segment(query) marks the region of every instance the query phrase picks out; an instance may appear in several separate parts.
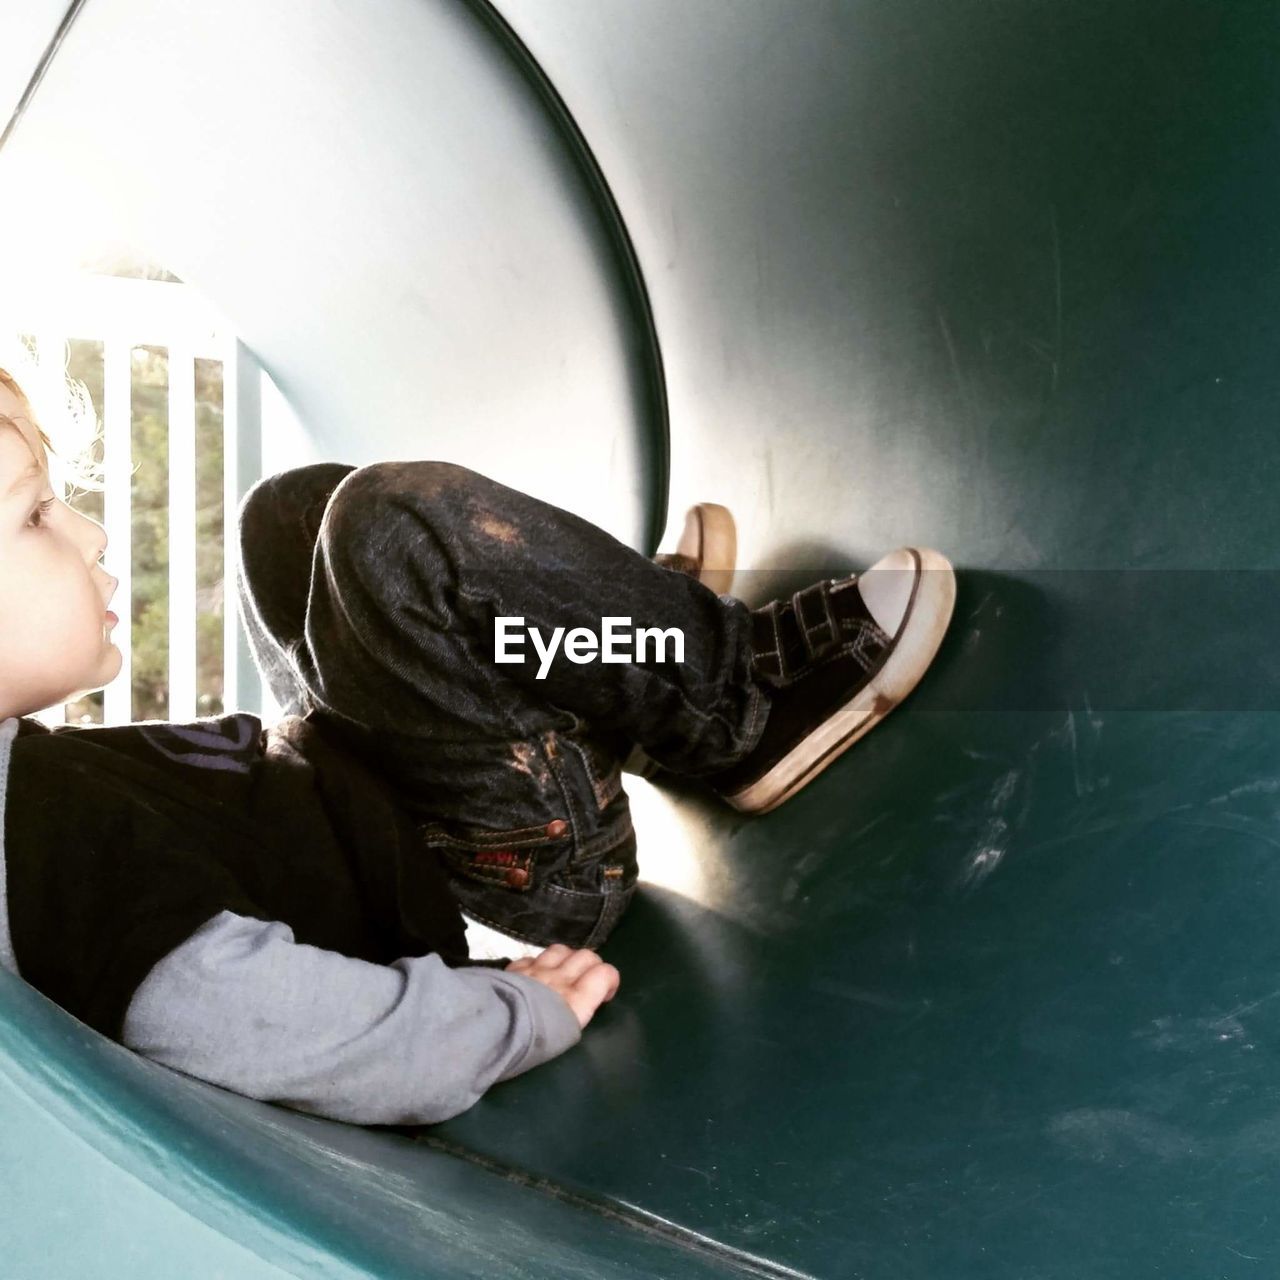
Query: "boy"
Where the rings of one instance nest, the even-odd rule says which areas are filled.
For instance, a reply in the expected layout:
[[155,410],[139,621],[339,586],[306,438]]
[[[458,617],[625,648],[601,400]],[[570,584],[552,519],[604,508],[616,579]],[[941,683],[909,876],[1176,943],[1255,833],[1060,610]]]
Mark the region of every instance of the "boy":
[[[860,576],[821,582],[757,610],[712,589],[711,540],[733,532],[723,507],[695,507],[678,553],[651,562],[583,519],[457,465],[426,461],[296,467],[255,484],[239,508],[241,609],[257,662],[283,714],[270,728],[245,712],[193,722],[45,728],[29,714],[107,684],[119,671],[102,527],[59,501],[50,487],[47,439],[18,381],[0,373],[0,962],[97,1030],[164,1064],[250,1096],[360,1124],[429,1124],[465,1111],[490,1087],[566,1051],[620,982],[596,952],[626,908],[639,877],[621,757],[697,777],[739,810],[762,813],[791,796],[906,696],[933,658],[953,609],[954,579],[946,559],[926,549],[902,549]],[[497,661],[498,619],[519,619],[543,636],[597,628],[607,615],[681,635],[683,660],[589,661],[565,648],[542,661]],[[474,958],[468,951],[467,920],[506,941],[519,958]]]

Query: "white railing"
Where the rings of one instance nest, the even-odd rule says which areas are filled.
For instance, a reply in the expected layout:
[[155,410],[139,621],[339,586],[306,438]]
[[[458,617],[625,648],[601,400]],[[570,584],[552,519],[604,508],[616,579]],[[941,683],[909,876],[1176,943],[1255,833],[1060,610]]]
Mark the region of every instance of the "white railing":
[[[103,524],[109,538],[104,567],[120,581],[111,606],[121,619],[111,636],[123,655],[122,671],[104,690],[103,724],[121,724],[132,720],[131,600],[132,596],[131,486],[132,349],[142,345],[168,348],[169,379],[168,466],[169,470],[168,569],[169,625],[167,719],[181,721],[208,714],[197,709],[197,642],[195,439],[195,359],[210,359],[222,362],[224,410],[223,706],[226,710],[259,708],[262,694],[239,619],[234,585],[238,562],[234,520],[240,499],[261,472],[262,371],[224,317],[194,290],[180,283],[86,274],[40,302],[27,305],[18,328],[34,337],[42,360],[50,350],[63,362],[68,340],[86,339],[103,343]],[[65,705],[40,712],[37,718],[50,725],[65,722]]]

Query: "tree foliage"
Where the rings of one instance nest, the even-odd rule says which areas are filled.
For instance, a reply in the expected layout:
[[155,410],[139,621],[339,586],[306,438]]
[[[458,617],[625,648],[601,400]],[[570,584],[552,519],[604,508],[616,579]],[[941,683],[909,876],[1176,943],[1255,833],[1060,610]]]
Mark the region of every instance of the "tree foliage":
[[[168,353],[163,347],[141,346],[131,351],[132,389],[131,440],[131,534],[132,606],[118,595],[113,603],[122,619],[115,632],[129,625],[132,645],[132,719],[169,719],[169,474]],[[195,513],[197,632],[197,716],[223,713],[224,506],[223,501],[224,416],[222,362],[200,358],[195,361],[196,446]],[[86,383],[101,420],[103,409],[103,343],[73,339],[69,344],[68,374]],[[77,723],[102,723],[104,697],[100,690],[66,705],[67,720]],[[104,494],[99,491],[75,492],[70,505],[99,522],[104,520]],[[113,571],[113,548],[109,545],[103,560],[108,572]],[[192,513],[174,512],[174,519],[190,519]],[[102,440],[95,446],[101,461]]]

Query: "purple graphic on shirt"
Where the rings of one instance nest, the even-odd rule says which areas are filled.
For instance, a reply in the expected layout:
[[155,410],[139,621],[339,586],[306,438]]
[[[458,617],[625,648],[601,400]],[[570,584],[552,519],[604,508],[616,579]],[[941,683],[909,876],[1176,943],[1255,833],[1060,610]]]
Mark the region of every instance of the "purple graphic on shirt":
[[246,773],[250,771],[250,761],[255,753],[256,732],[252,718],[244,713],[234,713],[225,717],[180,724],[165,722],[137,726],[150,744],[169,759],[198,768]]

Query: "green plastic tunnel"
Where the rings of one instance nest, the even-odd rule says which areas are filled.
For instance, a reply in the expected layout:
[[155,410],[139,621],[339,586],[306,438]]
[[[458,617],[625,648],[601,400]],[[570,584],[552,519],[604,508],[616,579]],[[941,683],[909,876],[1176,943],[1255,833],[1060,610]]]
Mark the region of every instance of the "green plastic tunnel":
[[604,952],[624,982],[570,1054],[494,1089],[467,1113],[421,1132],[351,1127],[248,1100],[146,1061],[92,1032],[18,979],[0,973],[0,1269],[14,1277],[414,1276],[1259,1277],[1280,1259],[1280,750],[1277,451],[1280,399],[1280,10],[1251,0],[748,0],[402,0],[356,5],[31,0],[0,16],[0,279],[40,253],[128,242],[216,302],[305,427],[304,449],[266,430],[239,460],[244,482],[301,458],[457,460],[586,516],[648,554],[689,502],[724,502],[739,521],[738,595],[753,605],[911,542],[939,547],[957,566],[957,611],[936,662],[906,704],[779,810],[748,819],[691,786],[630,778],[644,884]]

